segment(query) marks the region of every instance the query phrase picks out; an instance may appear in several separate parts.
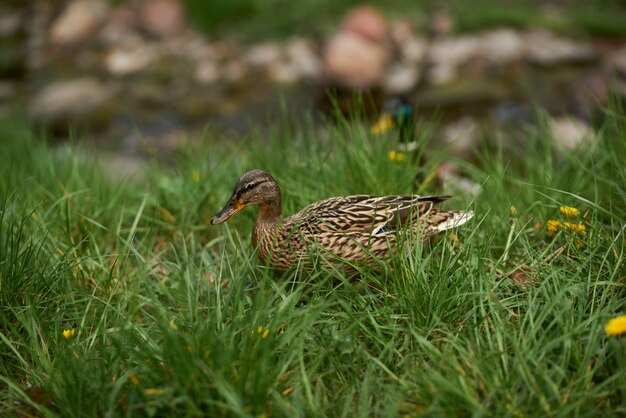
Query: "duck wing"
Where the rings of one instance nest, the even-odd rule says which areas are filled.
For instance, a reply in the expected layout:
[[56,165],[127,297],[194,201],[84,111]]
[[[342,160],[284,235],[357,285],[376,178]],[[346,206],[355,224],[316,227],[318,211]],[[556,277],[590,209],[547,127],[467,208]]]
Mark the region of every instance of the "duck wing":
[[285,220],[287,224],[293,223],[305,226],[313,234],[330,232],[353,233],[365,233],[374,235],[386,232],[392,232],[401,226],[414,221],[423,215],[431,211],[434,205],[451,197],[449,196],[417,196],[413,195],[385,196],[356,195],[352,196],[336,197],[317,202],[306,207],[300,212]]

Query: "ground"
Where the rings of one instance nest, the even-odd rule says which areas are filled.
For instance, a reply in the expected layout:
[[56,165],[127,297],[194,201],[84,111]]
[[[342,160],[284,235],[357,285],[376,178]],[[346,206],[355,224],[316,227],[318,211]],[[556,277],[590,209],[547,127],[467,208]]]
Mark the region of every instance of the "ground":
[[[522,416],[623,415],[626,411],[626,341],[619,336],[605,337],[604,324],[625,311],[624,258],[626,122],[622,108],[606,108],[604,121],[586,148],[567,150],[559,148],[541,125],[510,133],[517,139],[514,155],[485,146],[470,162],[457,161],[464,176],[481,186],[477,196],[453,190],[455,185],[424,181],[416,190],[414,176],[427,177],[450,158],[444,153],[429,155],[424,165],[386,158],[394,138],[375,136],[356,121],[277,129],[268,139],[253,133],[237,143],[223,144],[206,133],[198,147],[188,149],[172,167],[154,163],[143,179],[115,182],[104,176],[92,159],[71,146],[50,146],[33,134],[29,126],[15,119],[1,122],[0,219],[0,412],[52,416],[449,416]],[[315,266],[311,274],[276,276],[259,265],[249,243],[255,209],[247,209],[226,224],[214,228],[207,222],[226,201],[239,174],[255,166],[271,172],[282,187],[284,213],[289,214],[315,200],[340,194],[455,193],[447,208],[475,210],[475,220],[424,247],[416,246],[393,260],[393,272],[381,276],[364,271],[357,283]],[[423,150],[428,150],[429,129],[419,139]]]

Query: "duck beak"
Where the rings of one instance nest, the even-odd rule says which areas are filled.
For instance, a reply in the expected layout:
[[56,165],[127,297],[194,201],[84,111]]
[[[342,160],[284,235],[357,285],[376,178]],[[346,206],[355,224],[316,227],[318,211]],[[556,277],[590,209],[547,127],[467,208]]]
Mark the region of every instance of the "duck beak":
[[211,223],[213,225],[221,224],[229,219],[246,206],[235,201],[234,197],[231,197],[227,204],[212,218]]

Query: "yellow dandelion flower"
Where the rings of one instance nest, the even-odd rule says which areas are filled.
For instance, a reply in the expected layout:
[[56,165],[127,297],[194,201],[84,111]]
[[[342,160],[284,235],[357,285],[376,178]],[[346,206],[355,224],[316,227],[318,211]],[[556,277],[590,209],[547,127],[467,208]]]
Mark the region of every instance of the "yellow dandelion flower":
[[191,173],[191,177],[194,182],[199,182],[200,180],[200,172],[197,170],[193,170]]
[[398,162],[402,162],[406,159],[406,155],[404,152],[391,150],[390,152],[389,150],[388,156],[389,160]]
[[383,114],[379,119],[371,128],[371,134],[380,134],[389,131],[394,126],[394,122],[392,117],[388,114]]
[[509,210],[510,216],[512,217],[516,217],[517,215],[517,210],[515,206],[511,206]]
[[66,329],[62,331],[62,336],[67,340],[72,339],[75,335],[76,330],[74,329]]
[[548,220],[546,225],[548,232],[553,233],[555,233],[561,225],[561,222],[557,220],[551,220]]
[[263,340],[264,339],[268,337],[267,336],[269,335],[269,329],[265,329],[265,330],[262,335]]
[[562,206],[558,209],[562,214],[568,218],[571,218],[579,215],[580,213],[578,209],[573,207],[566,206]]
[[140,382],[138,378],[135,374],[131,374],[129,378],[130,378],[131,382],[136,386],[139,386],[140,384]]
[[260,324],[257,329],[257,331],[260,335],[261,332],[262,334],[263,328]]
[[622,316],[612,319],[606,324],[605,328],[605,332],[607,336],[621,335],[626,333],[626,315],[622,315]]
[[581,222],[577,223],[572,223],[564,222],[562,225],[565,230],[578,233],[584,234],[586,233],[586,229],[585,225]]
[[288,387],[282,391],[282,395],[285,396],[287,396],[293,392],[294,388],[292,387]]
[[144,390],[144,393],[147,395],[161,395],[165,394],[165,390],[164,389],[156,388],[148,388]]
[[175,330],[177,330],[177,326],[175,322],[173,321],[175,320],[172,320],[169,325],[170,329]]

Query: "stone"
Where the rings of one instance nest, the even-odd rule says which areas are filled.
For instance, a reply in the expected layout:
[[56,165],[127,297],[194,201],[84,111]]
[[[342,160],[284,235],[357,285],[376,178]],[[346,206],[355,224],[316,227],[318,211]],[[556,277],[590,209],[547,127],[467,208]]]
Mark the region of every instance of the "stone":
[[467,62],[471,59],[481,54],[483,46],[480,38],[476,36],[465,35],[453,38],[449,38],[436,40],[432,43],[428,52],[428,59],[431,64],[440,65],[448,65],[457,66]]
[[286,46],[286,51],[287,59],[293,67],[298,77],[314,79],[319,77],[321,73],[321,64],[320,59],[315,50],[312,42],[303,38],[294,38],[289,41]]
[[279,61],[283,55],[281,50],[275,43],[269,42],[264,42],[253,47],[245,54],[244,59],[253,66],[266,67],[275,62]]
[[439,64],[432,67],[428,70],[427,78],[430,84],[437,86],[443,85],[449,83],[458,77],[458,69],[456,66],[446,63],[442,63],[444,64]]
[[326,45],[323,58],[324,66],[324,71],[328,78],[334,82],[350,88],[367,88],[379,84],[382,80],[385,73],[385,66],[388,60],[388,51],[383,45],[351,32],[342,31],[333,36]]
[[300,75],[297,69],[292,62],[274,62],[269,67],[269,73],[272,80],[279,83],[290,84],[294,83],[299,80]]
[[419,79],[419,71],[417,66],[408,64],[395,64],[388,69],[385,75],[383,86],[386,92],[392,94],[397,94],[406,93],[413,89],[416,86]]
[[501,30],[489,31],[481,36],[481,49],[489,63],[497,65],[504,65],[513,61],[519,60],[523,57],[524,51],[524,42],[521,35],[516,31],[509,29],[499,29]]
[[116,94],[116,89],[106,85],[94,78],[88,77],[84,78],[76,79],[65,81],[57,81],[47,86],[42,90],[31,100],[30,107],[30,112],[35,116],[48,119],[80,117],[90,113],[106,104]]
[[441,85],[446,84],[457,78],[459,66],[468,62],[472,59],[482,55],[482,44],[480,39],[476,36],[460,36],[460,37],[435,40],[431,45],[428,51],[427,58],[430,65],[428,73],[428,81],[434,85]]
[[550,137],[557,143],[568,150],[573,150],[591,140],[594,135],[593,129],[585,122],[577,118],[560,116],[562,117],[556,117],[550,120],[548,128]]
[[415,64],[423,62],[427,54],[429,45],[427,41],[423,38],[416,37],[412,37],[405,40],[399,44],[399,49],[400,49],[403,61]]
[[406,41],[414,37],[414,34],[412,26],[410,22],[406,20],[398,20],[390,23],[389,30],[390,37],[393,42],[397,44],[401,44]]
[[143,29],[154,35],[163,37],[170,36],[180,33],[185,28],[184,13],[183,8],[179,1],[175,0],[145,0],[142,4],[139,10],[139,21]]
[[211,84],[217,82],[220,78],[220,74],[219,67],[215,61],[211,59],[206,59],[197,63],[195,74],[195,79],[199,82],[203,84]]
[[55,45],[71,44],[85,41],[94,34],[102,22],[106,19],[108,8],[106,2],[99,0],[75,0],[69,4],[61,14],[54,22],[50,30],[49,37],[51,43]]
[[136,28],[136,12],[129,4],[120,4],[111,11],[108,18],[99,31],[99,40],[106,45],[122,46],[130,44],[135,44],[141,41],[141,37]]
[[123,76],[137,73],[143,71],[155,61],[156,57],[155,49],[141,43],[133,47],[117,48],[110,51],[105,57],[104,63],[108,72],[117,76]]
[[350,32],[373,41],[379,42],[384,41],[387,37],[387,33],[388,29],[386,20],[379,11],[371,7],[365,6],[361,6],[355,8],[348,12],[341,25],[341,32]]
[[526,46],[525,51],[525,55],[530,62],[542,65],[553,65],[563,63],[569,63],[588,62],[594,60],[596,56],[594,49],[591,43],[559,37],[552,33],[544,30],[536,30],[528,33],[523,36],[523,44]]

